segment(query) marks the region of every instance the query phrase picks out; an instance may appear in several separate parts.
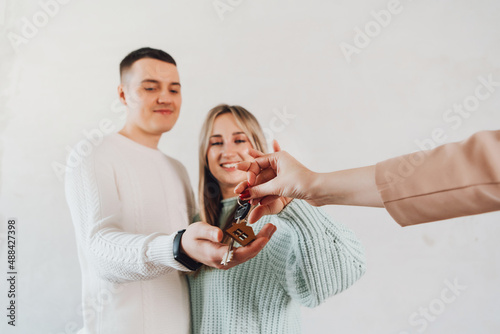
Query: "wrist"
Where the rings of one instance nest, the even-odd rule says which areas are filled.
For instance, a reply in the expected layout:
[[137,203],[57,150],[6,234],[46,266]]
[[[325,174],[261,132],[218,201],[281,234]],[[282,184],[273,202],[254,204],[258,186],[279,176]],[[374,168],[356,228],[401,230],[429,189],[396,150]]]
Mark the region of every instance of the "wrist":
[[186,229],[178,231],[175,237],[173,243],[173,253],[174,259],[183,265],[190,270],[194,271],[201,267],[203,263],[200,263],[193,259],[186,253],[182,247],[182,237]]
[[331,204],[337,204],[340,200],[338,192],[337,194],[338,187],[334,185],[336,176],[335,173],[318,173],[312,172],[308,186],[307,199],[308,203],[315,206],[319,206]]

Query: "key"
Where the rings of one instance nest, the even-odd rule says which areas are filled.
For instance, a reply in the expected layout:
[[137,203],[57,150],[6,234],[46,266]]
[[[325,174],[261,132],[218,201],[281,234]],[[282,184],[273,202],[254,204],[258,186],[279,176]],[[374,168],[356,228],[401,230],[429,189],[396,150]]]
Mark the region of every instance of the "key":
[[222,261],[221,262],[222,265],[227,266],[228,263],[232,260],[233,254],[233,249],[232,251],[234,244],[234,239],[231,239],[230,241],[228,250],[223,257]]

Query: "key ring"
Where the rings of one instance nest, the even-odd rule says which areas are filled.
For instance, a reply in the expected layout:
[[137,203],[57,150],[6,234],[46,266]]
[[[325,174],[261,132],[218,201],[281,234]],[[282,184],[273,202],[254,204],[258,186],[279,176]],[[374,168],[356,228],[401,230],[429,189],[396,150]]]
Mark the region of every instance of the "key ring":
[[241,203],[240,200],[239,196],[237,199],[237,202],[239,206],[243,206],[243,205],[249,201],[244,201],[245,203]]

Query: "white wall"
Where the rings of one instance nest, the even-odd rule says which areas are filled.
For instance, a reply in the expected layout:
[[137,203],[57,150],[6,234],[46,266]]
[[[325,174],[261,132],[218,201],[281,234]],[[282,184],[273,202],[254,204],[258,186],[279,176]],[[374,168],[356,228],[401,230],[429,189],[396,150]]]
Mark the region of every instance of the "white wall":
[[[80,273],[72,225],[60,177],[52,165],[65,162],[67,150],[104,119],[111,119],[119,130],[122,111],[115,103],[119,61],[129,52],[145,45],[169,51],[177,60],[183,86],[183,107],[176,128],[161,139],[160,149],[185,163],[194,187],[197,183],[197,138],[202,118],[209,109],[220,102],[240,104],[252,111],[286,149],[315,171],[329,171],[371,164],[390,157],[419,149],[416,142],[430,139],[435,128],[442,128],[446,142],[461,140],[479,130],[500,128],[500,85],[467,117],[447,123],[443,118],[449,108],[472,100],[481,76],[500,83],[500,2],[493,0],[463,1],[401,0],[389,23],[378,31],[371,11],[387,9],[391,1],[263,1],[220,0],[233,8],[219,16],[213,1],[94,1],[70,0],[44,22],[42,5],[37,1],[0,0],[0,132],[1,181],[0,185],[1,269],[5,273],[7,217],[18,218],[18,327],[6,326],[6,280],[0,279],[1,333],[73,333],[72,325],[82,323],[77,311],[80,300]],[[365,245],[368,259],[368,272],[355,286],[313,310],[303,309],[304,333],[418,333],[426,323],[425,333],[496,333],[500,331],[498,282],[500,277],[499,212],[401,229],[383,209],[330,206],[324,209],[354,230]],[[343,42],[356,46],[356,28],[372,28],[370,43],[353,54],[349,62],[340,49]],[[442,291],[454,280],[466,288],[450,303],[440,303]],[[272,121],[278,111],[295,116],[279,123]],[[33,23],[33,15],[41,27],[35,32],[25,28],[26,20]],[[428,307],[440,314],[426,319],[418,313]],[[11,40],[24,37],[15,48]]]

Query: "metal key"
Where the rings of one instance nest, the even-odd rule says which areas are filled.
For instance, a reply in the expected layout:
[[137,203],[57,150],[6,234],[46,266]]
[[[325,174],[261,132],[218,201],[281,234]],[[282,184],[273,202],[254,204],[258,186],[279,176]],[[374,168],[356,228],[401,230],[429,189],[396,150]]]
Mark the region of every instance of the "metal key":
[[221,264],[225,266],[232,260],[233,254],[233,248],[235,240],[233,239],[231,239],[229,245],[228,251],[225,254],[222,259]]

